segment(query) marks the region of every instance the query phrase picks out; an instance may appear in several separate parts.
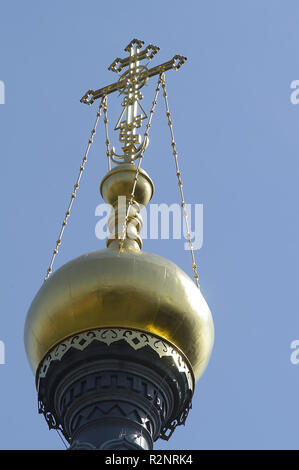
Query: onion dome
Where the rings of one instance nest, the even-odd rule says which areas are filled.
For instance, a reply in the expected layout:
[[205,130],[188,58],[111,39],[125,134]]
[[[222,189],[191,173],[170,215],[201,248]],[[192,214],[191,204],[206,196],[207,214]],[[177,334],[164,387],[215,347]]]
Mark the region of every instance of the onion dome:
[[[135,211],[128,225],[125,242],[120,250],[118,237],[108,239],[108,248],[83,255],[70,261],[51,275],[48,281],[44,283],[34,299],[29,310],[25,327],[25,346],[32,369],[36,373],[42,361],[52,348],[70,336],[92,329],[110,327],[131,328],[150,333],[171,343],[182,352],[191,365],[195,378],[198,379],[207,365],[213,344],[214,331],[211,313],[203,296],[190,277],[172,262],[160,256],[144,252],[140,248],[141,242],[138,233],[141,228],[137,205],[146,205],[153,195],[153,183],[145,171],[140,169],[135,195]],[[101,184],[101,191],[106,202],[116,208],[118,196],[123,195],[127,201],[131,190],[136,168],[134,164],[125,164],[117,167],[107,174]],[[117,210],[113,210],[117,217]]]

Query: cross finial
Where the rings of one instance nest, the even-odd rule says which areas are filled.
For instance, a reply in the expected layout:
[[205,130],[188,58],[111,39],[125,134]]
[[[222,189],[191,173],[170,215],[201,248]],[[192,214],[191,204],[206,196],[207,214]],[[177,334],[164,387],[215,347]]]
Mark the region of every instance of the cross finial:
[[138,89],[142,88],[148,79],[148,70],[146,66],[140,65],[140,62],[145,59],[151,60],[158,51],[159,48],[150,44],[142,51],[144,42],[136,39],[134,39],[126,46],[125,50],[129,53],[128,57],[123,59],[118,58],[110,65],[109,70],[119,73],[127,66],[127,69],[120,77],[118,81],[118,91],[125,96],[122,102],[123,110],[114,130],[120,130],[120,135],[119,139],[122,144],[123,155],[116,155],[114,148],[112,150],[111,158],[115,161],[121,160],[126,163],[130,163],[134,161],[140,153],[145,149],[147,141],[142,141],[141,135],[137,134],[136,131],[142,124],[142,120],[147,117],[139,101],[144,97]]
[[122,144],[123,155],[117,155],[113,147],[111,154],[112,160],[117,163],[131,163],[139,157],[144,151],[148,143],[148,139],[142,139],[141,135],[137,134],[136,130],[141,127],[143,121],[147,116],[139,101],[143,98],[140,90],[145,84],[149,77],[159,74],[171,69],[177,70],[186,61],[185,57],[175,55],[171,60],[149,70],[146,65],[139,65],[145,58],[148,62],[159,52],[159,47],[150,44],[142,50],[144,42],[137,39],[132,39],[130,43],[125,47],[125,51],[129,54],[127,58],[121,58],[117,57],[111,64],[108,69],[119,74],[123,69],[127,67],[127,71],[123,72],[118,81],[113,84],[96,91],[90,90],[81,98],[81,102],[88,104],[92,104],[96,99],[118,90],[124,97],[122,102],[123,110],[117,123],[114,129],[120,131],[119,139]]
[[131,49],[135,44],[138,48],[142,48],[144,44],[144,41],[143,41],[136,39],[132,39],[130,43],[126,46],[124,50],[130,53]]

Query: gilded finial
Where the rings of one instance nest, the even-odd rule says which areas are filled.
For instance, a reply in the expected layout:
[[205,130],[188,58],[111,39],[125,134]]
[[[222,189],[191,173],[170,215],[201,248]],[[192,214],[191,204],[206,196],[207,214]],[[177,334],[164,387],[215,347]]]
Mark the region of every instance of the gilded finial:
[[[140,206],[148,203],[153,193],[153,183],[145,172],[140,170],[140,162],[149,143],[148,135],[152,117],[155,108],[162,79],[162,74],[166,71],[171,69],[178,70],[187,59],[179,55],[175,55],[172,60],[150,69],[146,68],[148,63],[160,51],[160,47],[150,44],[144,48],[144,42],[134,38],[124,49],[129,55],[124,58],[117,57],[107,69],[118,74],[122,73],[117,82],[95,91],[90,90],[81,98],[81,102],[91,105],[97,98],[104,97],[117,90],[123,97],[121,104],[123,109],[114,129],[119,131],[119,140],[122,145],[122,154],[117,154],[115,148],[107,149],[110,170],[101,183],[101,192],[105,201],[113,206],[109,223],[110,235],[107,241],[107,246],[118,246],[122,248],[125,241],[127,245],[139,248],[143,245],[138,234],[143,224],[139,214]],[[151,110],[148,116],[140,103],[143,97],[140,90],[147,82],[149,78],[160,74],[160,78]],[[139,201],[135,193],[135,186],[143,186],[143,192],[148,194],[146,203]],[[148,117],[148,121],[143,137],[137,130],[142,126],[142,121]],[[118,165],[124,165],[121,171],[115,171],[110,167],[111,160]],[[113,187],[113,201],[108,194],[107,185]],[[105,114],[106,136],[108,135],[107,118]],[[122,186],[114,182],[122,179]],[[147,60],[147,65],[140,65],[143,60]],[[138,167],[133,163],[139,159]],[[116,244],[111,242],[117,238]],[[150,191],[148,186],[150,180]]]
[[148,145],[149,140],[146,134],[142,137],[136,130],[142,126],[142,121],[148,117],[140,102],[143,97],[140,90],[146,83],[150,77],[161,74],[170,69],[178,70],[187,59],[179,55],[175,55],[171,60],[153,68],[148,69],[146,65],[141,65],[142,60],[147,60],[147,64],[157,53],[161,49],[157,46],[150,44],[143,49],[144,42],[134,38],[125,48],[125,51],[129,53],[129,57],[121,58],[117,57],[108,68],[109,70],[119,74],[127,66],[127,70],[122,74],[117,82],[95,91],[90,90],[82,97],[80,101],[90,105],[97,99],[113,92],[117,91],[123,96],[122,105],[123,109],[114,129],[120,131],[119,139],[122,145],[123,154],[117,154],[113,146],[110,154],[111,158],[114,163],[132,163],[142,156]]

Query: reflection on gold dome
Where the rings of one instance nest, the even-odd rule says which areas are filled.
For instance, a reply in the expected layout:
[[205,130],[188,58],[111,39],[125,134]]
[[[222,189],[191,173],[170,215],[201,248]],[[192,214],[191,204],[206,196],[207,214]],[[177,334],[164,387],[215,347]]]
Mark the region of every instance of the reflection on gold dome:
[[80,256],[58,269],[42,287],[33,301],[28,314],[25,330],[25,346],[34,373],[44,357],[52,347],[73,334],[90,329],[112,326],[134,328],[155,334],[171,342],[183,352],[190,362],[196,379],[201,375],[207,364],[213,344],[214,331],[211,313],[200,291],[189,277],[177,266],[168,260],[156,255],[132,249],[126,249],[122,252],[112,249],[107,249]]

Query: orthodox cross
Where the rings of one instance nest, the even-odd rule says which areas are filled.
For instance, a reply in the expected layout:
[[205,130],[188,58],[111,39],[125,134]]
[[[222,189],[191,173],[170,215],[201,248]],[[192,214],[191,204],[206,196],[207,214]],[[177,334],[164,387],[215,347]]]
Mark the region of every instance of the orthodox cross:
[[117,58],[115,59],[108,69],[119,74],[125,67],[129,67],[120,77],[118,81],[95,91],[90,90],[81,98],[80,102],[90,105],[97,99],[105,96],[113,92],[117,91],[124,96],[122,103],[123,110],[117,123],[114,129],[120,131],[119,139],[122,144],[123,155],[116,155],[114,148],[112,149],[111,156],[115,162],[115,158],[121,160],[125,163],[131,163],[138,158],[145,149],[147,145],[147,139],[143,139],[136,131],[142,124],[142,120],[146,118],[147,116],[139,101],[143,98],[140,90],[150,77],[161,74],[170,69],[178,70],[187,59],[179,55],[175,55],[171,60],[153,68],[149,69],[144,65],[140,65],[141,61],[146,59],[149,62],[156,54],[160,48],[150,44],[142,50],[145,42],[135,39],[133,39],[124,50],[130,54],[125,59]]

